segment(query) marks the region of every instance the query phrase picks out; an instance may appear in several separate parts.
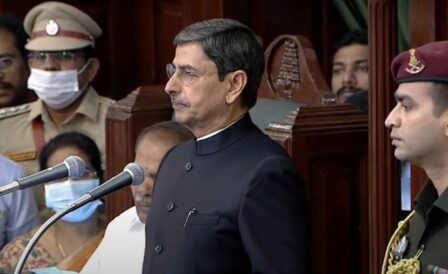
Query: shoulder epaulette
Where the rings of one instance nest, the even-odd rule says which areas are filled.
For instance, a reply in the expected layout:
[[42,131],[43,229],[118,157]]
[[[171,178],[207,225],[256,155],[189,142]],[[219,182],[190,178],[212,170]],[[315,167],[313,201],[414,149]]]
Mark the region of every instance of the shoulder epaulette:
[[2,119],[8,117],[13,116],[30,111],[30,104],[28,103],[20,105],[17,106],[0,108],[0,119]]

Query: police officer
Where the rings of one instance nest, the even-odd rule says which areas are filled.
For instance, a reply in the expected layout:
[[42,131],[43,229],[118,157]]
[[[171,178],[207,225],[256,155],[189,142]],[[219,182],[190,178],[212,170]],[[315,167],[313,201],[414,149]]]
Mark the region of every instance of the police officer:
[[95,38],[99,37],[103,32],[93,19],[83,12],[76,8],[67,4],[58,2],[46,2],[36,6],[29,11],[24,20],[24,27],[30,38],[25,47],[28,51],[28,64],[31,70],[28,80],[28,87],[34,90],[39,98],[36,102],[9,109],[0,114],[0,152],[23,165],[26,174],[34,173],[38,170],[36,159],[40,147],[59,133],[70,131],[79,131],[91,137],[100,148],[104,157],[105,137],[105,119],[108,108],[112,100],[99,96],[90,84],[96,76],[100,65],[99,61],[94,55]]
[[440,41],[427,44],[415,49],[411,49],[398,55],[392,62],[392,73],[395,80],[399,85],[395,93],[397,104],[386,119],[385,124],[391,131],[392,144],[395,148],[394,154],[397,159],[410,162],[424,169],[429,179],[415,199],[415,210],[399,226],[393,235],[388,247],[383,265],[383,273],[437,273],[433,270],[448,269],[448,131],[448,60],[448,41]]
[[[82,11],[68,4],[57,2],[46,2],[36,6],[29,11],[24,20],[24,27],[30,38],[25,46],[28,51],[28,64],[31,71],[28,81],[28,88],[34,90],[39,99],[35,102],[3,110],[0,115],[0,153],[21,164],[25,174],[38,172],[37,157],[40,148],[53,137],[63,132],[78,131],[92,138],[100,149],[104,160],[105,138],[105,120],[108,108],[113,100],[98,95],[91,85],[98,71],[100,64],[98,59],[94,55],[95,38],[101,35],[102,31],[95,21]],[[38,194],[37,198],[40,208],[43,208],[43,197]]]

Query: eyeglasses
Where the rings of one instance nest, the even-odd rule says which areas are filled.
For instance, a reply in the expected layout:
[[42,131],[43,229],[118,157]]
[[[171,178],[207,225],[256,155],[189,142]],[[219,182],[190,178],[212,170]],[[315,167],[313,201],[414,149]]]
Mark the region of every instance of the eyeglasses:
[[74,64],[76,59],[81,56],[82,56],[82,51],[77,50],[79,51],[56,51],[48,52],[38,51],[30,52],[28,55],[29,60],[33,63],[32,64],[37,66],[40,65],[44,64],[47,60],[49,58],[53,58],[51,59],[55,61],[62,65],[70,65]]
[[[97,172],[89,169],[86,169],[82,176],[73,178],[70,178],[70,180],[75,181],[77,181],[89,179],[98,179]],[[63,179],[59,179],[49,182],[48,183],[48,184],[59,183],[63,182],[67,180],[67,178],[61,178]]]
[[191,86],[200,78],[209,74],[219,73],[217,71],[213,72],[200,73],[195,70],[195,69],[187,67],[181,67],[176,70],[175,66],[170,63],[166,65],[166,70],[168,78],[169,79],[171,79],[174,75],[174,74],[178,73],[178,76],[182,83],[187,86]]
[[97,172],[89,169],[86,169],[84,173],[81,177],[80,177],[76,179],[84,179],[93,178],[97,178]]
[[14,58],[10,56],[2,56],[4,57],[0,57],[0,70],[4,70],[12,66],[14,62]]

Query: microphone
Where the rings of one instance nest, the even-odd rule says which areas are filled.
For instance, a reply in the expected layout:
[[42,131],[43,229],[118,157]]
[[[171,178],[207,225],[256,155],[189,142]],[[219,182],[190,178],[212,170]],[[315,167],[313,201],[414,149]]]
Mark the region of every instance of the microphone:
[[24,189],[40,184],[52,181],[59,179],[68,177],[73,178],[80,177],[84,174],[85,170],[85,164],[82,158],[75,156],[68,156],[64,161],[64,162],[31,175],[18,179],[7,185],[0,187],[0,196],[14,191],[18,189]]
[[18,274],[22,273],[22,270],[28,256],[31,252],[32,249],[45,231],[54,223],[66,214],[86,204],[110,193],[130,184],[134,186],[142,184],[145,178],[145,173],[144,169],[141,165],[134,163],[129,163],[122,172],[101,185],[90,191],[66,207],[49,218],[36,232],[26,246],[15,268],[14,274]]
[[67,213],[72,211],[90,202],[98,199],[106,195],[119,189],[129,185],[136,186],[142,184],[145,179],[145,173],[144,168],[140,165],[136,163],[129,163],[123,170],[123,171],[106,182],[95,188],[84,195],[77,200],[67,206]]
[[443,268],[429,264],[427,267],[427,272],[425,273],[432,274],[430,273],[444,274],[448,274],[448,269]]

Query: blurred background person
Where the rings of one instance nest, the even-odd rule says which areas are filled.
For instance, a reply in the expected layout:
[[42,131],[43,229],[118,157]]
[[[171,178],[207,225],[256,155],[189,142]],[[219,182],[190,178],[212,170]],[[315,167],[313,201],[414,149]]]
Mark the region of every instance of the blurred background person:
[[[30,189],[26,189],[22,190],[18,190],[0,197],[0,249],[7,243],[18,236],[27,233],[37,225],[40,221],[37,206],[32,193]],[[0,186],[8,184],[22,176],[22,172],[20,166],[0,155]]]
[[131,187],[135,205],[118,216],[107,226],[104,238],[81,272],[87,274],[94,273],[98,274],[115,273],[125,273],[129,274],[140,273],[142,269],[145,244],[145,224],[147,215],[151,207],[153,184],[158,168],[166,153],[175,146],[188,140],[194,138],[193,134],[180,124],[171,121],[158,123],[144,129],[140,134],[136,141],[135,162],[140,164],[145,168],[146,176],[144,183],[139,186]]
[[[86,193],[99,185],[103,178],[103,174],[99,149],[91,138],[77,132],[70,132],[59,135],[48,142],[43,148],[39,158],[40,170],[62,163],[69,156],[73,155],[81,157],[86,165],[86,174],[81,178],[50,182],[44,185],[45,193],[45,201],[47,208],[55,212],[59,211]],[[73,253],[82,248],[100,232],[100,225],[98,211],[98,207],[102,202],[94,201],[66,215],[46,231],[36,245],[27,260],[24,270],[55,266]],[[38,228],[38,226],[28,234],[18,237],[5,246],[0,253],[0,268],[9,269],[15,268],[24,249]]]
[[[6,14],[0,14],[0,108],[16,106],[31,102],[37,99],[33,91],[28,90],[27,85],[27,81],[30,71],[26,63],[27,57],[27,52],[25,47],[28,37],[21,22],[14,16]],[[15,109],[5,110],[6,111],[14,112]],[[23,109],[29,106],[22,106]],[[0,116],[2,113],[0,110]]]
[[339,41],[335,45],[332,68],[331,87],[332,91],[336,96],[337,103],[345,103],[349,97],[356,95],[365,97],[365,110],[368,106],[367,101],[368,98],[367,93],[369,86],[369,67],[368,58],[369,54],[368,45],[368,38],[367,31],[359,29],[348,33]]

